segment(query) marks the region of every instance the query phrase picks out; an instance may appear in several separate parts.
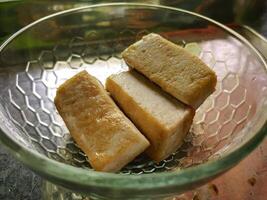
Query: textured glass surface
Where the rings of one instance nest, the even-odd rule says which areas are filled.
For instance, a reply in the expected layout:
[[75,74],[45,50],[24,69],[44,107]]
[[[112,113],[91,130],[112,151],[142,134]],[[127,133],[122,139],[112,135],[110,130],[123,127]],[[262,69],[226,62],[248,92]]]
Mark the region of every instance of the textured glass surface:
[[[2,140],[16,152],[16,156],[28,165],[49,179],[72,189],[90,193],[97,197],[104,196],[166,196],[186,190],[217,175],[235,164],[245,155],[250,152],[259,141],[263,134],[259,132],[266,120],[266,115],[263,111],[266,107],[267,78],[265,64],[255,50],[240,37],[205,19],[195,15],[174,9],[160,7],[140,5],[114,5],[79,9],[58,15],[39,22],[29,27],[9,40],[3,47],[0,54],[0,111],[0,126],[3,131]],[[218,80],[216,90],[197,111],[192,127],[182,147],[175,153],[160,163],[154,163],[145,156],[141,156],[125,167],[119,173],[128,175],[113,175],[89,171],[90,167],[84,154],[72,140],[67,129],[55,108],[53,101],[57,87],[70,77],[84,69],[96,77],[103,83],[110,74],[129,69],[121,58],[121,51],[144,35],[151,32],[156,32],[195,54],[217,72]],[[100,193],[98,184],[110,188],[107,194]],[[141,194],[126,192],[135,189]],[[253,141],[249,148],[243,148]],[[84,178],[78,175],[84,174]],[[124,191],[117,193],[113,191]]]

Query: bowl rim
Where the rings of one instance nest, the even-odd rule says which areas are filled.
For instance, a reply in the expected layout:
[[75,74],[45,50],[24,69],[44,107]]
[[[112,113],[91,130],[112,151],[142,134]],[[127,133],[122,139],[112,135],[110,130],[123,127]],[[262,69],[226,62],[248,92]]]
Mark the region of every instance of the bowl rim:
[[[185,169],[171,172],[165,172],[149,174],[145,174],[141,176],[130,175],[101,172],[79,168],[50,159],[47,157],[24,147],[16,141],[11,139],[0,127],[0,141],[9,148],[12,155],[34,171],[39,173],[45,177],[52,177],[52,179],[63,181],[77,185],[88,187],[99,187],[110,188],[120,190],[131,190],[140,191],[152,189],[156,189],[181,186],[188,186],[217,175],[231,168],[239,162],[253,150],[257,147],[260,142],[265,138],[267,130],[266,117],[259,126],[256,134],[245,143],[237,149],[222,157],[216,160],[209,161],[205,163]],[[9,43],[20,34],[37,24],[57,16],[92,8],[92,9],[107,6],[130,6],[154,8],[170,10],[189,14],[206,20],[223,29],[240,40],[253,50],[266,68],[267,68],[266,62],[259,52],[242,36],[231,29],[214,20],[196,13],[182,9],[159,5],[142,3],[104,3],[102,4],[90,5],[66,10],[49,15],[38,20],[22,28],[7,39],[0,47],[0,54]]]

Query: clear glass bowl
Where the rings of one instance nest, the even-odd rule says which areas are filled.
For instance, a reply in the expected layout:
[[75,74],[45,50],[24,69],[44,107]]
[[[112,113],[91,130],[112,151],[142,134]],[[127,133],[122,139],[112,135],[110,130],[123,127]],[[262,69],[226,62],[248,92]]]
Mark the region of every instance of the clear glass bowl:
[[[90,197],[113,199],[139,198],[160,198],[172,196],[190,189],[210,180],[234,166],[253,150],[265,136],[267,114],[266,110],[267,84],[266,63],[262,57],[249,42],[232,30],[212,20],[194,13],[169,7],[141,4],[117,3],[76,8],[46,17],[33,23],[11,36],[0,48],[0,116],[1,140],[11,151],[16,158],[24,163],[34,171],[50,181],[77,192],[87,193]],[[107,76],[113,73],[129,69],[120,56],[121,51],[144,35],[151,32],[155,32],[180,45],[197,55],[212,68],[216,71],[219,80],[215,91],[197,111],[191,130],[181,148],[167,159],[159,163],[154,163],[143,155],[125,167],[118,173],[108,173],[96,172],[91,169],[84,154],[76,145],[71,138],[62,120],[57,113],[53,101],[57,87],[68,78],[80,71],[85,69],[104,83]]]

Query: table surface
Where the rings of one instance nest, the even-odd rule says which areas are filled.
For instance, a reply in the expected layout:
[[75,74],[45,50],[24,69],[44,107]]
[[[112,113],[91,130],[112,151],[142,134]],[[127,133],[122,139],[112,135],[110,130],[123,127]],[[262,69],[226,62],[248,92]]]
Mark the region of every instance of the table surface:
[[[227,199],[240,200],[265,200],[267,193],[267,140],[265,139],[259,147],[245,159],[235,167],[223,175],[207,184],[192,191],[190,191],[175,198],[175,200],[223,200]],[[42,179],[13,158],[4,148],[0,146],[0,200],[18,200],[22,199],[33,200],[37,200],[41,199]],[[267,37],[267,15],[266,11],[263,17],[265,22],[259,32]]]

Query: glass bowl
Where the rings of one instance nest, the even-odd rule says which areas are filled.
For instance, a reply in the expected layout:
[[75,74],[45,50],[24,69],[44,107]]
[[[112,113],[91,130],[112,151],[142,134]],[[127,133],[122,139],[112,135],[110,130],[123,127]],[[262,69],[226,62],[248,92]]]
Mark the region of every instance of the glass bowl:
[[[265,136],[267,115],[266,108],[267,84],[266,63],[258,51],[244,38],[228,28],[212,20],[194,13],[169,7],[141,4],[118,3],[114,4],[106,4],[76,8],[48,16],[33,23],[11,36],[0,48],[0,117],[1,141],[10,149],[12,154],[34,171],[50,181],[76,192],[84,193],[94,198],[118,199],[159,198],[169,197],[193,188],[210,180],[223,173],[238,163],[256,147]],[[201,106],[197,111],[192,127],[181,148],[167,159],[159,163],[154,163],[142,154],[118,173],[109,173],[97,172],[91,169],[84,154],[74,143],[56,110],[53,101],[57,87],[67,79],[80,71],[85,69],[104,83],[107,75],[129,69],[121,58],[121,51],[146,34],[151,32],[158,33],[166,38],[187,49],[196,55],[216,71],[218,78],[216,90]]]

